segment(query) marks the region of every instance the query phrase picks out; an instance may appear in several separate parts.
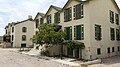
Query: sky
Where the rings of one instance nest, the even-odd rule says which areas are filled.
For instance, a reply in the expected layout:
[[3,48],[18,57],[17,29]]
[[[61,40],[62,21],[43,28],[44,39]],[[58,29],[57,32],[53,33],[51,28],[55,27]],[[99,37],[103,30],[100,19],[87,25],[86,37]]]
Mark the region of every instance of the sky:
[[[5,33],[5,29],[4,29],[7,24],[13,22],[20,21],[24,20],[28,18],[28,15],[32,15],[33,19],[35,17],[38,12],[46,13],[48,9],[50,6],[50,5],[54,5],[62,8],[65,4],[67,1],[68,0],[0,0],[0,36],[4,35]],[[120,8],[120,0],[116,0],[117,3]]]

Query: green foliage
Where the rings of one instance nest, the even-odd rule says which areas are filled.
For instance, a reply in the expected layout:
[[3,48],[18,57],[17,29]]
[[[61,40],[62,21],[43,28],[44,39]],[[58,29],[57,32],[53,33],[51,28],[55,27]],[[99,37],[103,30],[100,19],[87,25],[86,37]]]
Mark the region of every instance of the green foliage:
[[32,38],[33,42],[34,42],[41,45],[44,44],[50,44],[54,45],[62,42],[64,37],[65,37],[65,33],[61,30],[59,25],[51,24],[43,23],[45,24],[42,24],[39,28],[39,30],[37,34]]
[[68,46],[68,48],[72,49],[79,48],[84,49],[85,47],[84,43],[83,43],[76,41],[69,40],[64,43]]

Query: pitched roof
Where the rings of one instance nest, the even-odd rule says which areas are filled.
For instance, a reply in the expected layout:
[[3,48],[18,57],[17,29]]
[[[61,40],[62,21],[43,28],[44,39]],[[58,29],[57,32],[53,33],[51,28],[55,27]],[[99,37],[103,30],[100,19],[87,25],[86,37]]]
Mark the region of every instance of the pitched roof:
[[43,13],[38,12],[34,19],[35,20],[39,14],[41,17],[44,17],[45,14]]
[[[72,1],[74,1],[72,0],[68,0],[67,2],[62,9],[63,11],[64,9],[67,5],[69,3]],[[84,1],[80,0],[79,0],[73,0],[78,2],[85,2],[89,0]]]
[[21,23],[25,22],[26,21],[33,21],[33,19],[31,18],[26,20],[25,20],[15,23],[15,25]]
[[58,11],[60,11],[62,8],[52,5],[51,6]]
[[44,17],[47,15],[51,8],[53,8],[58,11],[61,11],[62,8],[55,6],[51,5],[46,13]]
[[117,4],[115,0],[111,0],[118,12],[120,15],[120,9]]

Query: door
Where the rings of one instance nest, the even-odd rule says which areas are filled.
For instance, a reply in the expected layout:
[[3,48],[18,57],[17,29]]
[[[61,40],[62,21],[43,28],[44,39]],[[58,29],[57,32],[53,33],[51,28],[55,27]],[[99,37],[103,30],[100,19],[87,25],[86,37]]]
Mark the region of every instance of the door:
[[73,49],[67,48],[67,53],[68,57],[73,57]]
[[79,48],[76,48],[75,51],[75,58],[79,58]]
[[26,47],[26,43],[22,43],[21,46],[22,47]]

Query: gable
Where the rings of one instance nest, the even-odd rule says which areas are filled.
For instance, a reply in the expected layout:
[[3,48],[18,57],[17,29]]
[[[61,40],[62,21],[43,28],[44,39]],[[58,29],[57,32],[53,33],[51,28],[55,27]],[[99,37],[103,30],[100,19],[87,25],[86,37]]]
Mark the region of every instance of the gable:
[[36,20],[38,16],[44,17],[44,14],[39,12],[38,12],[34,19],[35,20]]
[[81,0],[68,0],[67,2],[62,9],[63,11],[72,1],[81,2],[86,2],[91,0],[83,0],[85,1]]
[[50,13],[51,10],[55,10],[57,12],[61,10],[61,8],[56,6],[51,5],[46,13],[44,17],[46,17],[48,13]]
[[120,10],[116,2],[114,1],[116,0],[111,0],[114,5],[114,6],[120,15]]

